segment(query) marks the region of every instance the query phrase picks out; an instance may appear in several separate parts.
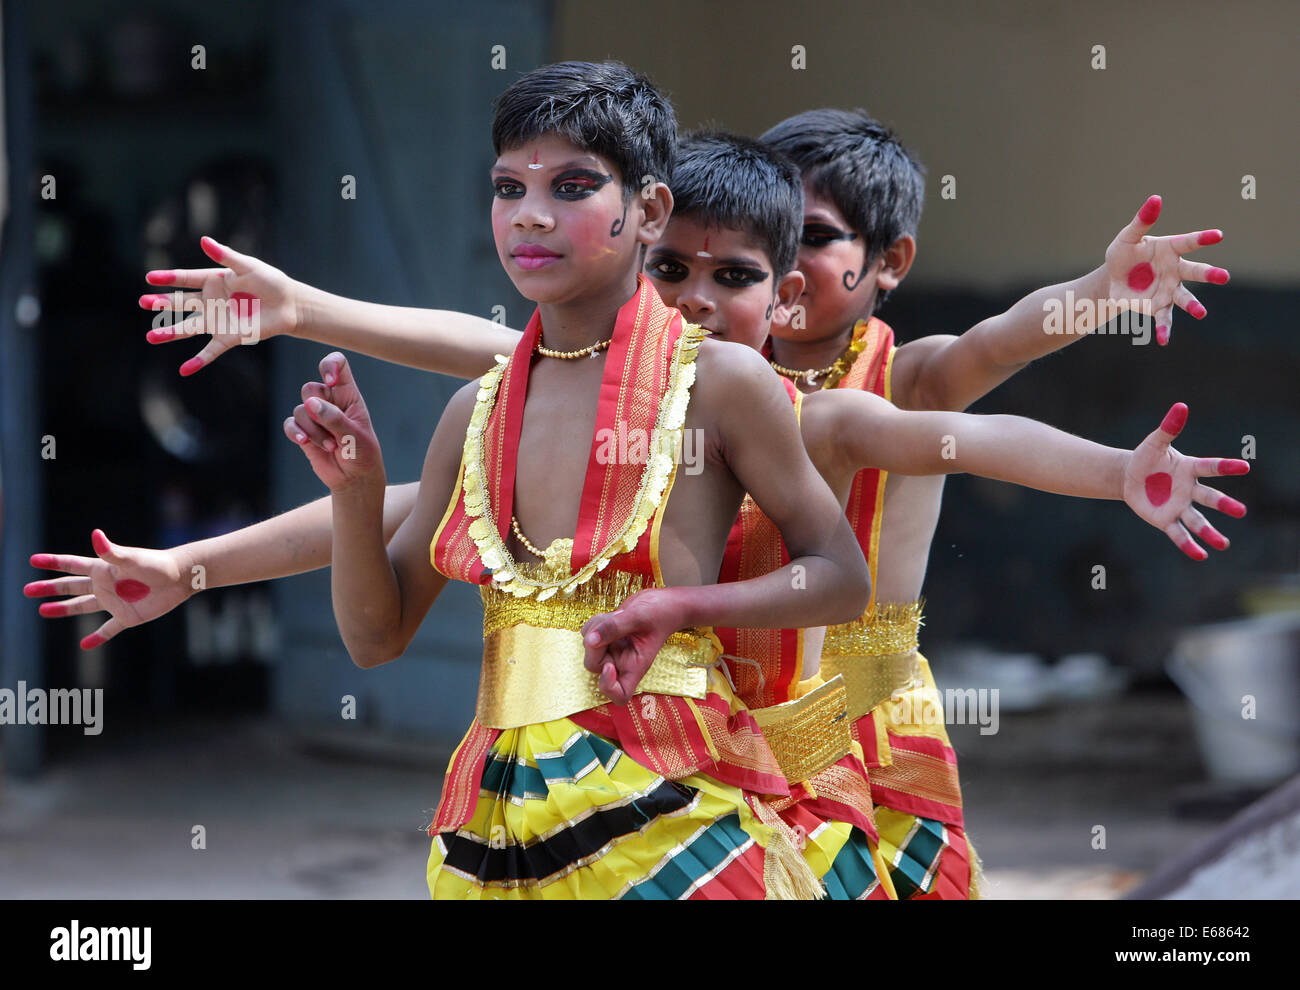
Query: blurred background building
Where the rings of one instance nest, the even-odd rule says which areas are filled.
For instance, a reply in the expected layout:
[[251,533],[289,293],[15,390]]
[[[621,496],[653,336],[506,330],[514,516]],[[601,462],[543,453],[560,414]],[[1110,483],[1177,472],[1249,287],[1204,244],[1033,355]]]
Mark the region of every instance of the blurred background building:
[[[3,0],[5,222],[0,250],[0,550],[0,686],[103,687],[106,732],[89,738],[77,727],[0,726],[0,752],[10,790],[120,754],[123,772],[146,772],[139,740],[216,740],[252,723],[328,752],[415,766],[413,808],[433,806],[445,755],[472,712],[481,643],[476,592],[449,587],[402,661],[364,672],[348,661],[332,618],[327,571],[248,589],[215,590],[89,654],[76,646],[105,616],[45,622],[21,592],[31,552],[90,553],[89,531],[100,526],[118,543],[160,548],[225,531],[319,497],[324,490],[279,429],[327,348],[290,339],[236,349],[192,379],[175,373],[198,344],[147,345],[151,316],[135,306],[149,268],[208,266],[198,240],[204,233],[335,293],[402,305],[463,309],[523,326],[531,311],[499,268],[488,226],[491,100],[523,71],[555,59],[623,59],[670,91],[684,128],[712,123],[755,136],[785,116],[815,106],[861,106],[894,127],[929,169],[917,265],[881,313],[903,339],[965,329],[1036,287],[1087,273],[1148,193],[1165,197],[1158,233],[1221,226],[1226,241],[1195,256],[1232,269],[1231,285],[1196,289],[1210,316],[1200,323],[1177,311],[1168,349],[1100,335],[1031,366],[973,410],[1024,414],[1105,443],[1133,447],[1178,399],[1192,408],[1180,447],[1192,453],[1253,457],[1252,475],[1223,484],[1251,512],[1221,526],[1233,548],[1196,565],[1121,505],[1073,501],[961,476],[950,480],[930,566],[923,645],[943,685],[1000,687],[1005,726],[996,739],[958,731],[974,837],[989,822],[989,867],[1011,866],[1025,846],[999,814],[1029,829],[1063,766],[1079,770],[1068,793],[1101,776],[1138,772],[1110,794],[1115,809],[1138,800],[1131,827],[1160,818],[1154,841],[1171,855],[1200,832],[1177,821],[1231,811],[1298,768],[1300,665],[1291,626],[1248,621],[1298,608],[1300,343],[1284,316],[1299,301],[1295,39],[1300,17],[1294,4],[1100,0],[1088,5],[916,3],[897,9],[857,3],[584,4],[486,0],[472,5],[408,0],[192,3]],[[417,478],[429,435],[456,382],[358,357],[355,367],[383,442],[390,481]],[[1046,842],[1043,862],[1091,863],[1084,832]],[[1155,853],[1134,851],[1116,890],[1148,873]],[[1246,724],[1237,711],[1243,694],[1258,697],[1258,718]],[[342,697],[356,698],[356,722],[340,720]],[[1267,748],[1267,767],[1240,766]],[[105,806],[131,799],[107,788]]]

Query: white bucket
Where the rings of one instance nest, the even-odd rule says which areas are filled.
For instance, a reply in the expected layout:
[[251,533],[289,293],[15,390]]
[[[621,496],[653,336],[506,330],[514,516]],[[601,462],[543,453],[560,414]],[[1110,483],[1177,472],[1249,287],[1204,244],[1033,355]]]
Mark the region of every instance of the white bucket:
[[1195,715],[1194,726],[1202,754],[1212,779],[1235,784],[1269,786],[1300,770],[1300,612],[1289,612],[1192,628],[1180,636],[1165,668],[1190,701]]

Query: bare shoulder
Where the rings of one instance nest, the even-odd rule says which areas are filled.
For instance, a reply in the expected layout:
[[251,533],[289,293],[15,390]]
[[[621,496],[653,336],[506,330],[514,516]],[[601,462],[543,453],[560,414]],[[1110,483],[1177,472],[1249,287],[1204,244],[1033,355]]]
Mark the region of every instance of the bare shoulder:
[[925,393],[925,383],[923,369],[930,360],[960,338],[952,334],[931,334],[906,343],[898,347],[894,357],[891,378],[891,392],[893,404],[903,409],[932,409],[937,408]]
[[761,405],[776,398],[790,406],[779,377],[760,353],[749,347],[732,342],[707,340],[702,342],[697,359],[695,396],[702,407],[717,410],[744,410],[747,406]]

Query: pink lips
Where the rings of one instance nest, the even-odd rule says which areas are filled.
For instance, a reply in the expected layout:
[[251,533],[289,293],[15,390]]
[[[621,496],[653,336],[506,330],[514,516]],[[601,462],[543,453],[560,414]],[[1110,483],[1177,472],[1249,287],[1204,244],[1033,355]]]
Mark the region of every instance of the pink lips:
[[541,268],[558,260],[561,256],[554,252],[537,245],[527,244],[520,244],[512,252],[512,256],[518,265],[525,270],[533,270]]

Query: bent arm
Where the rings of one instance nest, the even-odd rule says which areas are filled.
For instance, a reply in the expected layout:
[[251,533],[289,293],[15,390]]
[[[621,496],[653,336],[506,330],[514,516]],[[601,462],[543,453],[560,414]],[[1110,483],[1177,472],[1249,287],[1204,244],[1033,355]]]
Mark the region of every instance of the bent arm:
[[456,485],[464,437],[477,388],[476,381],[457,392],[448,405],[430,442],[413,508],[389,542],[383,538],[384,506],[382,489],[366,485],[333,494],[333,532],[332,601],[341,636],[355,664],[368,668],[399,658],[408,647],[424,617],[447,581],[430,563],[430,544]]
[[779,380],[757,352],[738,347],[725,358],[728,368],[715,393],[727,398],[718,406],[726,459],[739,482],[780,531],[792,560],[785,566],[761,577],[733,583],[690,588],[682,597],[690,624],[758,628],[795,628],[848,621],[861,615],[870,598],[870,578],[862,552],[835,496],[812,464],[802,442],[793,407]]

